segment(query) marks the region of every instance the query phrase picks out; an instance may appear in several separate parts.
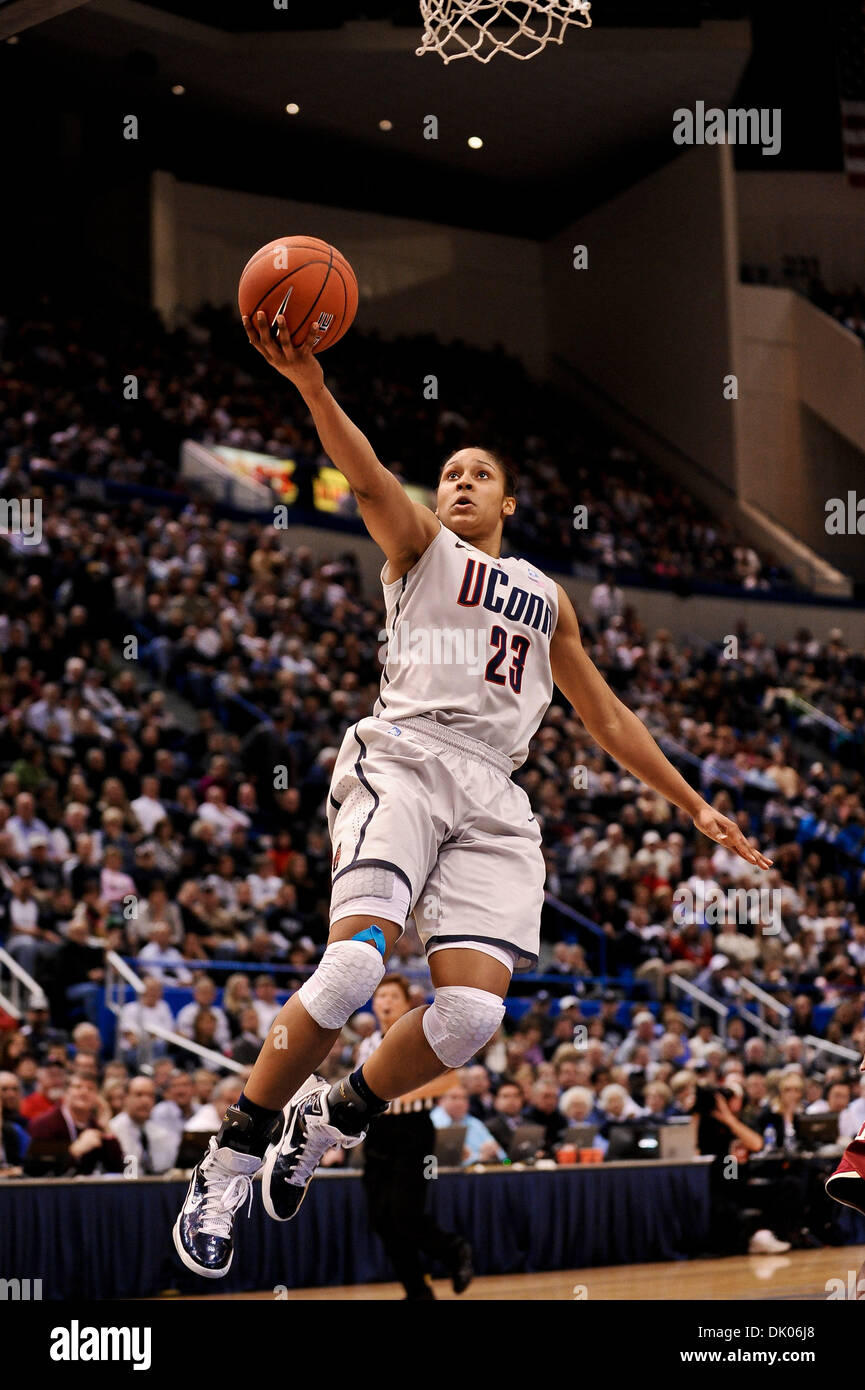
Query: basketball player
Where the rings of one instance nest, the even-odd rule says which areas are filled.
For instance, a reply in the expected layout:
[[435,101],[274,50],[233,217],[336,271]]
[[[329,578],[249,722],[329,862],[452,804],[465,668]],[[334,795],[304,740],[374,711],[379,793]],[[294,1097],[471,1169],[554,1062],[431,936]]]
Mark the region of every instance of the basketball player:
[[[834,1200],[865,1215],[865,1124],[863,1124],[855,1136],[848,1144],[837,1167],[825,1181],[825,1191]],[[854,1300],[865,1301],[865,1261],[857,1272]],[[865,1057],[859,1067],[859,1073],[865,1073]]]
[[[232,1263],[234,1214],[251,1195],[251,1178],[263,1164],[262,1195],[267,1213],[284,1222],[295,1215],[323,1153],[332,1145],[355,1146],[389,1102],[470,1061],[499,1028],[512,971],[536,965],[545,876],[540,830],[525,792],[511,781],[552,698],[554,681],[598,743],[618,762],[689,815],[700,832],[764,870],[770,862],[748,843],[736,824],[711,808],[669,763],[639,719],[614,695],[584,651],[573,606],[562,587],[523,560],[501,557],[502,526],[515,509],[514,479],[502,460],[485,448],[463,448],[446,460],[439,478],[435,512],[411,500],[331,394],[310,345],[292,348],[284,316],[269,325],[263,313],[243,321],[251,344],[301,391],[326,454],[349,482],[367,529],[387,557],[382,574],[390,642],[375,712],[347,730],[335,765],[327,806],[333,854],[330,938],[316,971],[280,1010],[236,1106],[232,1106],[193,1177],[174,1231],[175,1247],[186,1265],[209,1279],[224,1276]],[[370,999],[384,973],[384,965],[412,912],[428,957],[434,992],[433,1005],[412,1009],[391,1027],[372,1057],[332,1087],[313,1074],[349,1018]]]

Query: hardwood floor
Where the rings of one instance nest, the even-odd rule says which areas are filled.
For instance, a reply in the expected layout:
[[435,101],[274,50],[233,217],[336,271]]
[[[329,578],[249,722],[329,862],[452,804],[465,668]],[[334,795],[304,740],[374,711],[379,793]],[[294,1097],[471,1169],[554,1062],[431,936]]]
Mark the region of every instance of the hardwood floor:
[[[849,1297],[865,1254],[865,1248],[846,1246],[794,1252],[778,1256],[743,1256],[714,1260],[607,1267],[524,1275],[476,1278],[459,1301],[594,1301],[761,1300],[828,1301],[831,1295]],[[327,1288],[269,1291],[237,1295],[203,1294],[186,1301],[258,1300],[313,1301],[393,1301],[403,1299],[403,1289],[394,1283]],[[436,1296],[443,1301],[456,1299],[447,1281],[434,1281]]]

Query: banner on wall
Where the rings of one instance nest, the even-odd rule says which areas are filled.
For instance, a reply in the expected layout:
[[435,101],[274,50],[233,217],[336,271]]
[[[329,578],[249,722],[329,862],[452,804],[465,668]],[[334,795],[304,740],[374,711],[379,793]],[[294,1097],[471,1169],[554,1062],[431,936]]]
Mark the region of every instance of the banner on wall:
[[[282,458],[225,445],[209,445],[209,450],[239,478],[269,486],[283,504],[290,506],[296,503],[298,491],[294,478],[296,462],[293,458]],[[327,465],[319,468],[313,480],[313,502],[316,510],[353,517],[357,512],[348,484],[342,474],[331,466]],[[413,500],[429,506],[431,499],[431,490],[410,483],[403,483],[404,489]]]

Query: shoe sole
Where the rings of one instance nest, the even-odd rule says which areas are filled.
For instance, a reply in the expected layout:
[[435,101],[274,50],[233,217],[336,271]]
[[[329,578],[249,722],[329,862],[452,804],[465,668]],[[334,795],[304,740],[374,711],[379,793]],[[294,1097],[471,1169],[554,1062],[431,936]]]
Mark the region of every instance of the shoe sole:
[[182,1243],[180,1231],[180,1226],[182,1215],[182,1211],[178,1216],[172,1231],[173,1241],[176,1251],[182,1262],[187,1268],[201,1277],[212,1279],[218,1279],[224,1277],[230,1270],[233,1259],[233,1249],[226,1265],[222,1268],[217,1270],[203,1267],[193,1261],[186,1251]]
[[[309,1190],[309,1181],[305,1186],[301,1197],[294,1212],[287,1216],[282,1216],[278,1214],[270,1199],[271,1177],[285,1137],[289,1123],[293,1117],[291,1113],[285,1116],[278,1140],[268,1147],[262,1170],[261,1184],[262,1200],[266,1212],[271,1219],[284,1224],[293,1219],[298,1213]],[[322,1084],[320,1078],[314,1076],[292,1096],[291,1106],[298,1104]]]

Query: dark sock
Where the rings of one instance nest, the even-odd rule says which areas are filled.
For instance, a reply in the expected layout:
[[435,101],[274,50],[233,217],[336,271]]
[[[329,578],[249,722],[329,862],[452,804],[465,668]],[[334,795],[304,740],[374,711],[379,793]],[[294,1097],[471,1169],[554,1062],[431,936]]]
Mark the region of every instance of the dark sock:
[[371,1112],[376,1112],[380,1113],[387,1108],[388,1103],[379,1097],[369,1086],[363,1074],[363,1067],[360,1067],[349,1076],[349,1082]]
[[[223,1123],[224,1135],[220,1134],[227,1147],[235,1148],[262,1157],[268,1147],[277,1119],[282,1115],[282,1111],[265,1108],[253,1102],[242,1092],[236,1106],[230,1108]],[[237,1116],[237,1112],[248,1119],[249,1123],[243,1124]]]
[[383,1100],[374,1093],[363,1078],[362,1067],[346,1078],[334,1084],[328,1096],[328,1108],[331,1122],[346,1135],[360,1134],[374,1116],[381,1114],[388,1108],[389,1102]]

